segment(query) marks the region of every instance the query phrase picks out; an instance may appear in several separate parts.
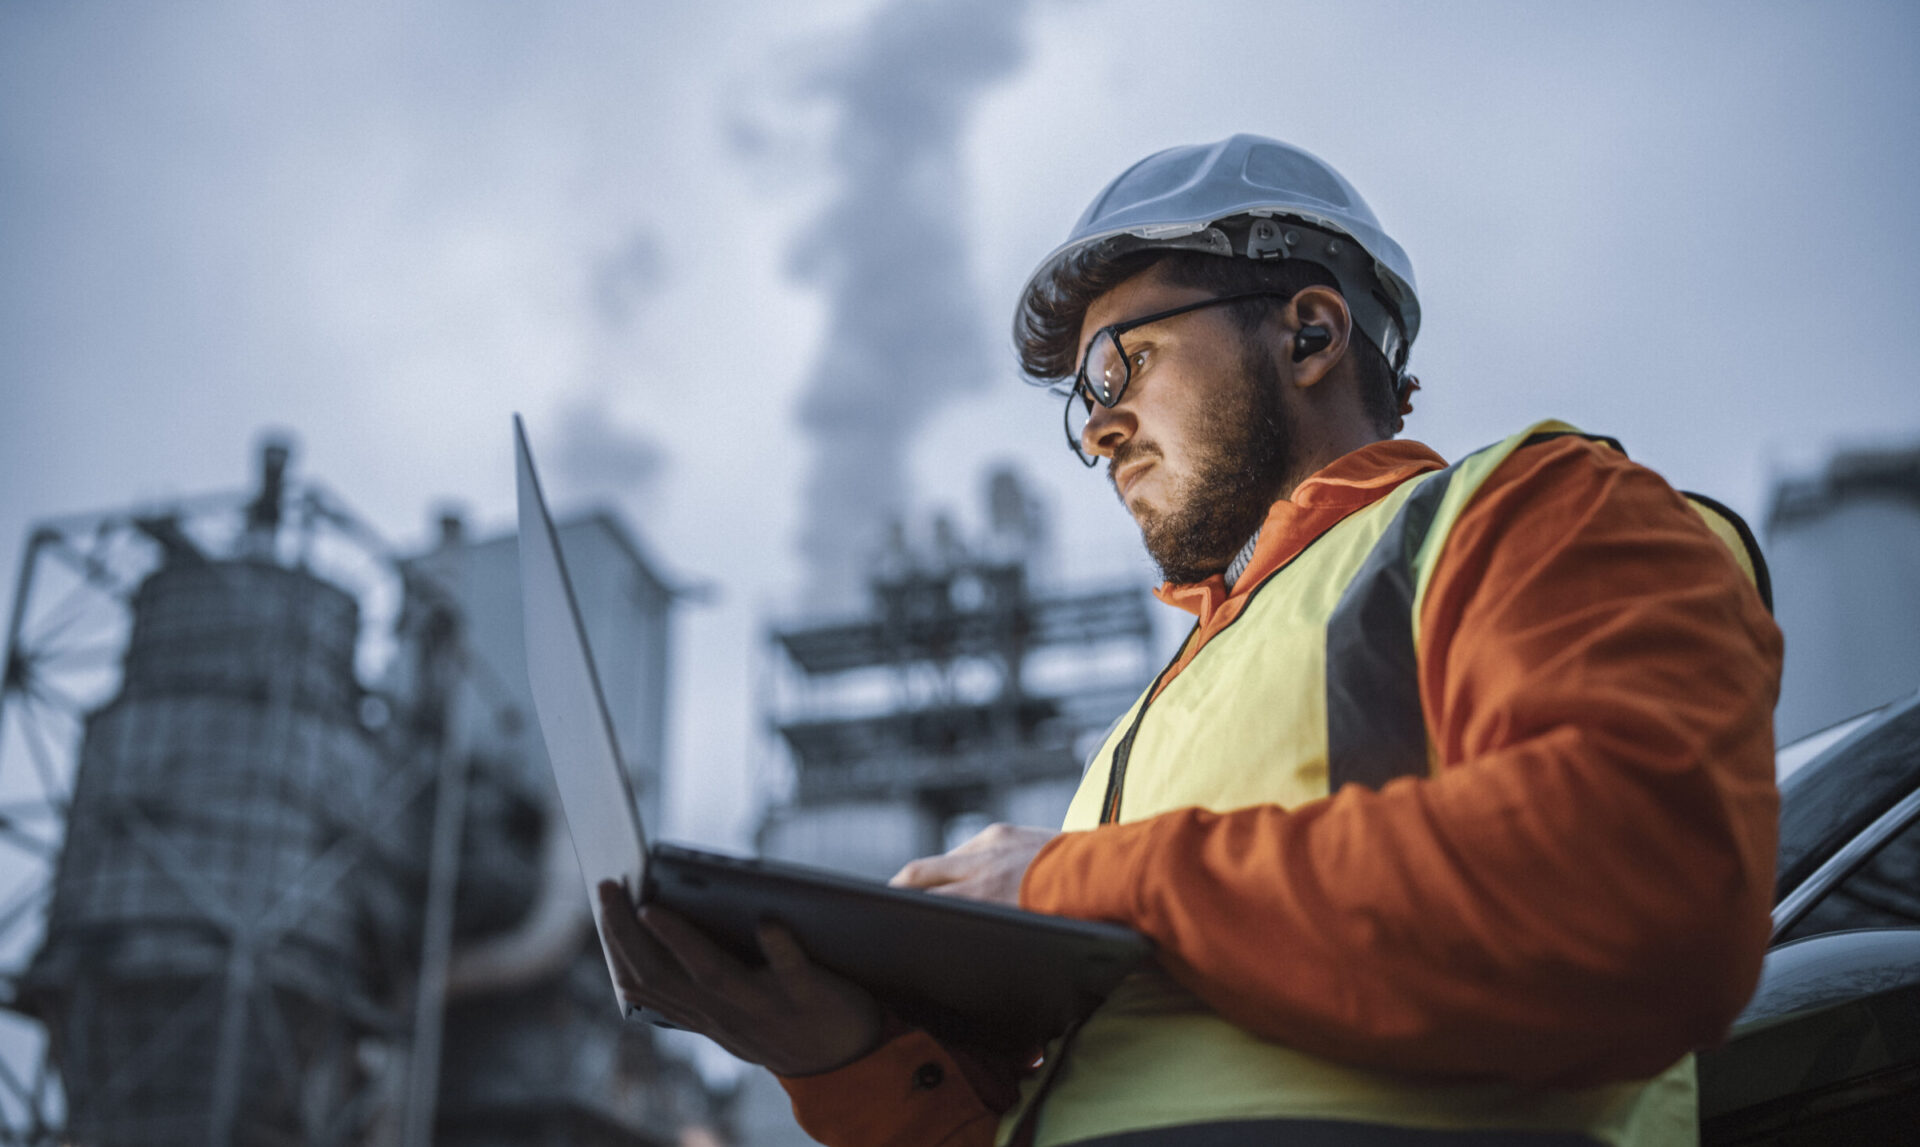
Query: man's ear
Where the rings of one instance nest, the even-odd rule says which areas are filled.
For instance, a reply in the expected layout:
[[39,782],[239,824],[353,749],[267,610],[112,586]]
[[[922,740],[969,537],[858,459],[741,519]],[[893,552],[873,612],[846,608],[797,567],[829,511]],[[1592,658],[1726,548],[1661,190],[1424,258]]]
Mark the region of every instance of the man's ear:
[[1289,303],[1283,318],[1287,328],[1284,358],[1290,363],[1290,382],[1301,389],[1312,387],[1327,377],[1347,351],[1352,331],[1351,316],[1343,297],[1336,289],[1320,286],[1309,286],[1297,292]]

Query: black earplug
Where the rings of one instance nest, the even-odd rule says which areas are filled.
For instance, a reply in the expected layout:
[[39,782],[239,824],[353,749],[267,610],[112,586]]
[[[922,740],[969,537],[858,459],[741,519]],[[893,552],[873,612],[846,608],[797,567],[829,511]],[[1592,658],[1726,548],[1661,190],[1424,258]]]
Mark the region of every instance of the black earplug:
[[1298,362],[1327,348],[1331,341],[1330,331],[1320,325],[1304,325],[1297,333],[1294,340],[1295,346],[1292,356],[1293,361]]

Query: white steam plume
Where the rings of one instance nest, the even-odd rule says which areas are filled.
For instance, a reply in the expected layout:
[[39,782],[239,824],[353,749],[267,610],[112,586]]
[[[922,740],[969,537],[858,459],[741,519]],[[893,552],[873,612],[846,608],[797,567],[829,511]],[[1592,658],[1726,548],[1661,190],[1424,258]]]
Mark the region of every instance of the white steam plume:
[[829,296],[827,336],[800,401],[799,418],[816,448],[804,489],[799,546],[807,568],[806,604],[814,608],[843,608],[858,602],[865,572],[887,521],[907,509],[905,456],[917,433],[941,405],[986,386],[994,370],[971,274],[960,144],[969,111],[985,89],[1015,71],[1025,57],[1021,23],[1027,0],[892,0],[875,13],[844,59],[815,77],[816,90],[838,106],[829,159],[837,186],[795,253],[796,274],[824,286]]

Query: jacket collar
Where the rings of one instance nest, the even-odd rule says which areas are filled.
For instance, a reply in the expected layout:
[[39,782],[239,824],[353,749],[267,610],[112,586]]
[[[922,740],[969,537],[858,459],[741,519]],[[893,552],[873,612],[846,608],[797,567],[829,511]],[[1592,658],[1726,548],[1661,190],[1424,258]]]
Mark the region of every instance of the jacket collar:
[[1221,574],[1192,584],[1165,583],[1154,593],[1160,600],[1197,616],[1203,629],[1209,626],[1216,611],[1227,601],[1246,596],[1272,572],[1299,554],[1314,539],[1348,515],[1378,500],[1407,479],[1427,471],[1445,468],[1445,460],[1428,446],[1411,440],[1381,440],[1343,455],[1302,482],[1289,497],[1275,502],[1259,529],[1253,556],[1231,591]]

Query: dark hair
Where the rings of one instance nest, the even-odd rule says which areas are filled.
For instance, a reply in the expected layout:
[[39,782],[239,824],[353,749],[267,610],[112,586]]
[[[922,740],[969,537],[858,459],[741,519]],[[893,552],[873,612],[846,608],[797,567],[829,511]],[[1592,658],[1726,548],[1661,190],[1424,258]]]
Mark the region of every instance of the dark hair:
[[[1096,298],[1149,269],[1158,268],[1168,284],[1209,290],[1220,295],[1266,289],[1289,296],[1310,285],[1340,289],[1331,270],[1303,258],[1263,261],[1184,250],[1139,250],[1113,258],[1093,247],[1077,252],[1055,265],[1046,279],[1026,296],[1016,322],[1016,347],[1023,370],[1042,386],[1071,377],[1077,371],[1080,327],[1086,311]],[[1391,437],[1398,423],[1394,372],[1379,349],[1356,328],[1348,345],[1364,414],[1383,437]],[[1225,307],[1245,334],[1253,334],[1270,316],[1276,300],[1252,298]]]

